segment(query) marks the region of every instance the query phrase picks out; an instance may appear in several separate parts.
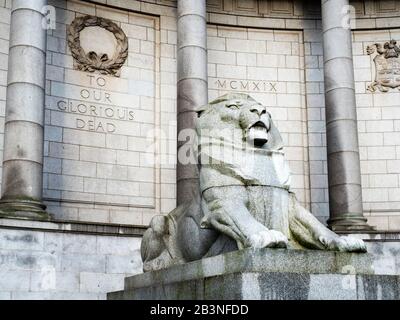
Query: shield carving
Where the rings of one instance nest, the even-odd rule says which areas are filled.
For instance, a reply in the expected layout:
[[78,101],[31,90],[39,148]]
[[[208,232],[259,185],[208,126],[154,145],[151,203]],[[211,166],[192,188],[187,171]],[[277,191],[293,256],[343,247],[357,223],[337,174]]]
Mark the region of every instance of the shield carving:
[[367,46],[367,53],[370,55],[377,53],[373,60],[375,64],[375,81],[369,85],[367,89],[372,92],[375,92],[377,89],[382,92],[386,92],[389,91],[389,88],[400,88],[400,49],[397,45],[396,41],[392,40],[390,42],[386,42],[383,46],[377,43],[371,46]]

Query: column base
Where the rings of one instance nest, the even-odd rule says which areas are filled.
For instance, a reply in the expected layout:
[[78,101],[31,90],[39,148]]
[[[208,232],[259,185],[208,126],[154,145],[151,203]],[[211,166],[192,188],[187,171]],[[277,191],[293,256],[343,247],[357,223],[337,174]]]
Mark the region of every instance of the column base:
[[50,220],[50,216],[48,212],[46,212],[46,206],[42,202],[34,200],[20,199],[4,199],[0,201],[0,218],[15,218],[26,219],[43,220],[47,221]]
[[367,224],[367,219],[359,214],[347,213],[345,214],[341,214],[340,217],[332,218],[328,219],[328,224],[329,228],[333,231],[342,231],[346,232],[357,231],[372,231],[376,229]]

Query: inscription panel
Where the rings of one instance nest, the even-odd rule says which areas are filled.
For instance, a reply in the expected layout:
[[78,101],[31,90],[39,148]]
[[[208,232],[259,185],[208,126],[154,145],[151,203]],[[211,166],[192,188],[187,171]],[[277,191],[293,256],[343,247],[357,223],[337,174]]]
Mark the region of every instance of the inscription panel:
[[[86,5],[72,7],[77,11],[68,11],[70,17],[63,27],[57,28],[49,38],[46,107],[44,182],[44,197],[52,213],[63,219],[79,220],[101,222],[144,224],[142,212],[135,219],[136,210],[141,210],[150,214],[160,212],[160,168],[156,165],[154,160],[158,150],[153,132],[160,127],[158,82],[159,62],[159,21],[156,17],[103,8],[96,5],[87,5],[94,10],[89,11]],[[112,10],[112,24],[126,35],[129,46],[127,58],[120,69],[107,73],[100,68],[95,70],[78,70],[68,42],[68,32],[64,33],[75,18],[90,13],[90,19],[95,20],[97,14],[108,17],[107,10]],[[113,48],[116,43],[102,43],[110,40],[99,27],[93,28],[82,30],[81,47],[85,49],[82,55],[92,48]],[[101,52],[97,52],[93,49],[89,54],[101,56]]]
[[304,63],[303,34],[297,31],[285,31],[208,25],[209,95],[211,100],[227,92],[242,92],[247,93],[267,106],[278,126],[285,143],[285,151],[288,157],[292,169],[293,185],[298,197],[304,204],[308,205],[308,161],[307,131],[304,125],[306,120],[305,113]]

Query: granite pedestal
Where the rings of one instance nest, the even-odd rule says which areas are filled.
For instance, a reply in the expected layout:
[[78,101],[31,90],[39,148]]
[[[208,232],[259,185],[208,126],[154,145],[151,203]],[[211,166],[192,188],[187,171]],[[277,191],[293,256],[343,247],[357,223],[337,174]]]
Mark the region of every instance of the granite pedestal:
[[338,252],[268,249],[254,250],[246,249],[186,264],[174,266],[160,271],[150,272],[125,279],[125,290],[108,294],[108,300],[155,300],[159,299],[174,300],[186,299],[195,300],[213,300],[217,299],[242,300],[250,299],[259,300],[279,299],[298,300],[327,299],[399,299],[400,281],[398,276],[380,275],[374,275],[371,256],[367,254],[344,253]]

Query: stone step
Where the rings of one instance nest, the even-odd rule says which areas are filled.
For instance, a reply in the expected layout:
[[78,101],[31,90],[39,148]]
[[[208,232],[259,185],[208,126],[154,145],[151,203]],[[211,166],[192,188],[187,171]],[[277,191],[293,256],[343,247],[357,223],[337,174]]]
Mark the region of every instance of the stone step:
[[396,300],[400,299],[400,277],[388,275],[371,275],[317,274],[265,272],[237,272],[230,274],[194,280],[163,284],[121,291],[108,294],[108,300]]
[[149,299],[288,299],[398,299],[400,288],[399,276],[389,275],[374,275],[372,255],[364,254],[308,250],[264,249],[258,250],[246,249],[181,265],[174,266],[163,270],[147,273],[130,277],[125,280],[125,290],[109,294],[107,299],[131,299],[136,300]]

